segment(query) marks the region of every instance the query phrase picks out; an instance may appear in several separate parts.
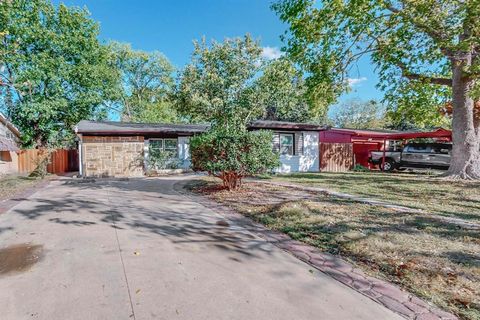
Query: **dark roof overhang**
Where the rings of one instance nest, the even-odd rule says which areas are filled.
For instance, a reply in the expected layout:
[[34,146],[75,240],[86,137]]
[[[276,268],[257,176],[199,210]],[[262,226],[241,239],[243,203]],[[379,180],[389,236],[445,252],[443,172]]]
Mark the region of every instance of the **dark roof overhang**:
[[77,133],[87,135],[149,135],[163,133],[168,134],[187,135],[191,135],[205,132],[209,127],[209,125],[174,124],[148,123],[135,123],[106,121],[92,121],[82,120],[77,125],[75,129]]
[[277,130],[300,131],[323,131],[329,128],[326,126],[308,123],[304,123],[288,122],[281,121],[261,120],[251,122],[248,126],[248,128],[254,130],[264,129]]

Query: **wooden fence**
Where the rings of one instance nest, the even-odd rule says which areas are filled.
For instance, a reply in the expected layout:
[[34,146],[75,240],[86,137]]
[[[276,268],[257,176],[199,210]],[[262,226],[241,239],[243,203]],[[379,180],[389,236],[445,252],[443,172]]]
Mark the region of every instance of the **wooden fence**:
[[353,147],[351,143],[320,143],[320,170],[330,172],[344,172],[352,169],[354,164],[354,158]]
[[[72,171],[78,171],[78,154],[77,150],[56,149],[50,153],[50,159],[47,168],[47,172],[54,174],[60,174]],[[43,159],[49,155],[48,150],[38,149],[26,149],[28,150],[23,150],[18,153],[18,169],[19,173],[28,174],[35,170]]]

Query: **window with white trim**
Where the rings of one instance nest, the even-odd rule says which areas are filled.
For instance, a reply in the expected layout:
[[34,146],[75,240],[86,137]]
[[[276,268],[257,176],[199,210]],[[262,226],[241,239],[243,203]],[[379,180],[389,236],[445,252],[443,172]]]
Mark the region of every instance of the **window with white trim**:
[[177,156],[178,150],[178,140],[174,138],[151,138],[153,139],[149,139],[149,148],[155,150],[168,152],[175,156]]
[[283,155],[294,155],[294,134],[292,134],[280,133],[279,141],[280,143],[280,154]]
[[149,147],[152,149],[158,150],[162,150],[163,152],[163,139],[149,139]]
[[178,144],[177,139],[164,139],[164,151],[170,152],[170,153],[175,155],[176,156],[177,156],[178,150],[177,146]]

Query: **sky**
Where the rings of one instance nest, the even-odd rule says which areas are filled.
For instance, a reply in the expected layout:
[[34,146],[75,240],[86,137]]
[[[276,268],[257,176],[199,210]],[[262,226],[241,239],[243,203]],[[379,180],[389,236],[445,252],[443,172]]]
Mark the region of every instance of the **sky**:
[[[193,47],[192,41],[204,37],[208,40],[214,39],[220,41],[227,37],[233,37],[242,36],[249,33],[255,38],[261,41],[265,57],[274,58],[279,56],[282,45],[280,38],[287,28],[270,8],[271,0],[135,0],[54,0],[54,4],[63,3],[87,8],[94,19],[100,23],[100,37],[102,41],[114,40],[131,44],[133,48],[148,51],[161,51],[177,68],[181,68],[189,62]],[[340,102],[352,99],[360,99],[365,100],[382,98],[382,93],[375,88],[378,79],[368,59],[362,59],[350,74],[351,93],[342,95]],[[332,107],[332,114],[339,108]]]

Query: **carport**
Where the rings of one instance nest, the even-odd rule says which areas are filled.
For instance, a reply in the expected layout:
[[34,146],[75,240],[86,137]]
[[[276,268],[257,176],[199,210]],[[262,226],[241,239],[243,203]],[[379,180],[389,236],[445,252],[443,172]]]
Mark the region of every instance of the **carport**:
[[355,164],[359,164],[365,167],[370,167],[369,158],[372,151],[386,150],[389,141],[401,140],[405,141],[422,138],[431,138],[440,141],[451,141],[451,131],[440,128],[433,131],[403,131],[381,130],[351,129],[345,128],[328,128],[319,132],[319,138],[322,145],[342,146],[351,151],[342,158],[353,156],[351,167]]
[[385,158],[387,141],[398,140],[402,140],[406,142],[409,140],[425,138],[429,138],[433,139],[437,141],[446,142],[452,142],[452,131],[441,128],[433,131],[423,132],[415,131],[390,133],[370,132],[367,134],[362,133],[358,133],[358,137],[361,137],[373,139],[381,139],[383,142],[383,148],[382,169],[385,163]]

